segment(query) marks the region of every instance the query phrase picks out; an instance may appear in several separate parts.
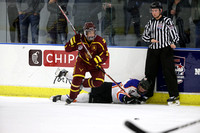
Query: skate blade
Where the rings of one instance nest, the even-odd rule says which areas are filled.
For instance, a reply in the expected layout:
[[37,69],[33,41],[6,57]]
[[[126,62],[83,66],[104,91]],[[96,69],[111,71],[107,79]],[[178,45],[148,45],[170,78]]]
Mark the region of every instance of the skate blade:
[[70,105],[70,104],[66,102],[65,105]]
[[179,106],[180,105],[180,101],[178,100],[172,102],[168,102],[168,105],[171,106]]

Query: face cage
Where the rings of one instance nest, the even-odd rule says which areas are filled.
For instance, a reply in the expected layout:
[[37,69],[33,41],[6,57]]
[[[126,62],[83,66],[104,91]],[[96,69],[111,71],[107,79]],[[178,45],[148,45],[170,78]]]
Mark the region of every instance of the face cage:
[[140,92],[138,89],[137,92],[139,95],[144,96],[147,92],[148,91]]
[[[144,92],[140,92],[139,89],[139,88],[138,86],[137,93],[140,94],[142,96],[144,96],[147,92],[146,88],[145,91]],[[146,87],[144,87],[140,85],[144,90],[144,88]]]
[[[91,28],[93,29],[88,29],[84,30],[84,34],[86,38],[90,41],[94,40],[95,39],[97,35],[96,36],[96,29],[95,29]],[[94,34],[95,34],[93,37],[87,37],[87,32],[91,31],[94,30]]]

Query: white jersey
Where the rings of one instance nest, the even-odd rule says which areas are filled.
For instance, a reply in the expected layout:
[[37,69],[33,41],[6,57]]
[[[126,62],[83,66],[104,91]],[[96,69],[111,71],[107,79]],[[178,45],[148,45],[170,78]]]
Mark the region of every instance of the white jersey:
[[[136,79],[129,79],[129,80],[122,82],[117,83],[127,92],[125,93],[127,93],[132,96],[139,97],[141,97],[141,95],[137,93],[137,89],[140,81]],[[112,83],[112,90],[111,88],[112,92],[111,95],[113,103],[123,103],[123,96],[125,96],[124,92],[114,83]],[[79,94],[75,101],[76,102],[84,103],[88,103],[89,101],[89,93],[83,93]],[[66,101],[66,95],[62,95],[61,100],[62,101]],[[91,92],[91,88],[88,89],[84,88],[82,89],[88,91],[86,92]]]
[[[139,97],[141,97],[141,95],[137,93],[137,89],[140,81],[136,79],[129,79],[129,80],[122,82],[117,83],[127,92],[125,93],[127,93],[132,96]],[[112,91],[111,95],[113,103],[123,103],[123,96],[125,96],[124,92],[114,83],[112,85],[112,89],[110,88]],[[88,93],[82,93],[78,95],[75,101],[78,102],[89,102],[89,94],[91,92],[91,88],[81,88],[84,90],[88,92]],[[73,73],[66,70],[64,71],[67,71],[67,74],[65,75],[67,79],[72,80],[73,76]],[[66,101],[67,97],[66,95],[62,95],[61,100],[62,101]],[[61,70],[58,68],[56,72],[56,75],[59,75],[60,72],[65,70]],[[104,93],[103,91],[102,93]]]
[[[129,80],[122,82],[118,83],[125,91],[127,93],[132,96],[139,97],[141,97],[141,95],[137,93],[137,89],[140,81],[136,79],[129,79]],[[122,90],[114,83],[113,82],[112,89],[112,97],[113,103],[123,103],[122,99],[125,94],[124,94],[123,90]]]

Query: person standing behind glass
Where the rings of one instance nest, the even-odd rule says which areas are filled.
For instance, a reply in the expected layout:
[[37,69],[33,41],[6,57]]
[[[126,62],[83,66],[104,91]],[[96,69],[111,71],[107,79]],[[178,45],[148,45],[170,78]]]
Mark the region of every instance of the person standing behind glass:
[[104,35],[108,35],[109,37],[109,41],[108,45],[112,46],[116,45],[114,43],[115,30],[113,26],[113,20],[115,20],[115,9],[111,3],[110,0],[108,1],[110,2],[107,2],[103,3],[102,7],[103,9],[103,13],[102,17],[103,16],[102,24],[101,28],[102,26],[102,31]]
[[8,18],[10,29],[9,27],[10,33],[10,39],[12,43],[15,43],[16,35],[16,33],[15,33],[17,30],[17,41],[19,44],[20,40],[20,35],[19,20],[18,13],[16,4],[16,0],[8,0],[5,2],[7,2]]
[[192,19],[196,27],[195,34],[196,32],[196,43],[195,41],[196,45],[196,48],[200,48],[200,1],[198,0],[192,0]]
[[129,0],[126,7],[125,8],[125,30],[124,34],[127,35],[130,28],[131,22],[133,23],[134,29],[135,34],[138,39],[138,41],[136,45],[136,46],[140,46],[141,44],[140,40],[139,42],[141,36],[140,27],[140,14],[139,9],[141,6],[143,2],[140,0]]
[[126,17],[127,17],[125,28],[125,35],[128,34],[129,28],[130,30],[130,25],[132,21],[133,18],[134,28],[136,36],[140,37],[140,14],[139,9],[142,4],[143,3],[139,0],[129,0],[128,4],[127,5],[126,9],[128,13]]
[[21,39],[21,43],[28,43],[28,30],[29,24],[31,25],[32,43],[38,43],[39,28],[40,14],[41,9],[44,7],[44,0],[16,0],[17,4],[16,2],[17,6],[19,15],[20,29]]
[[[67,33],[68,31],[67,26],[67,22],[64,16],[58,7],[56,3],[51,3],[51,0],[47,6],[47,8],[50,13],[50,14],[47,25],[47,32],[49,33],[50,41],[48,41],[48,43],[55,44],[60,43],[64,44],[66,43],[65,40],[67,40]],[[61,7],[63,10],[63,11],[67,12],[67,8],[68,0],[58,0],[57,2]],[[57,39],[59,38],[60,40]]]
[[186,47],[186,44],[190,43],[190,28],[189,19],[191,15],[191,5],[189,4],[189,0],[170,0],[168,6],[168,14],[171,19],[173,19],[176,24],[175,24],[177,27],[180,38],[179,43],[180,47]]
[[102,8],[102,4],[101,0],[75,0],[74,3],[73,7],[73,11],[72,13],[74,17],[74,26],[75,26],[77,31],[82,32],[82,27],[85,23],[86,22],[92,22],[96,25],[96,29],[98,32],[99,28],[99,24],[98,13],[100,13]]

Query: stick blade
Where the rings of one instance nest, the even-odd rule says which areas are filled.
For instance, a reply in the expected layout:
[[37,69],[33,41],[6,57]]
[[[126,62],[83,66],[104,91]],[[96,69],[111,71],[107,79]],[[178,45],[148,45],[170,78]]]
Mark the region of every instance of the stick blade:
[[147,133],[147,132],[141,129],[129,121],[125,121],[125,124],[128,128],[137,133]]

